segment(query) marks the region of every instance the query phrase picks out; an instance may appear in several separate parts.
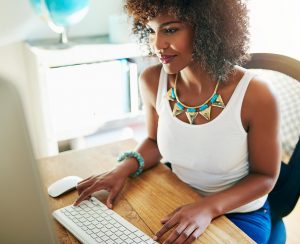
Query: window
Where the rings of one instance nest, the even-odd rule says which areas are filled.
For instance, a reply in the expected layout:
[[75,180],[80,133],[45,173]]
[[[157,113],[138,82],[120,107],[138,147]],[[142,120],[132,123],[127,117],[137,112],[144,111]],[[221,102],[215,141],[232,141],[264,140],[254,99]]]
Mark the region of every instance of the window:
[[268,52],[282,54],[300,59],[300,16],[299,12],[300,10],[300,0],[249,0],[247,2],[250,12],[251,41],[250,52]]

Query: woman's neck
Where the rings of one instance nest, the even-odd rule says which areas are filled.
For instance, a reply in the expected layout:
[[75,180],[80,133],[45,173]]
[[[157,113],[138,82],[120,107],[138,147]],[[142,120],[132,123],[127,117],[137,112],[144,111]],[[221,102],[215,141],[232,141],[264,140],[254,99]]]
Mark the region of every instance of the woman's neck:
[[178,78],[180,83],[189,89],[201,91],[205,90],[209,90],[216,85],[216,81],[214,83],[210,75],[199,65],[198,65],[194,67],[187,67],[184,69],[180,71]]

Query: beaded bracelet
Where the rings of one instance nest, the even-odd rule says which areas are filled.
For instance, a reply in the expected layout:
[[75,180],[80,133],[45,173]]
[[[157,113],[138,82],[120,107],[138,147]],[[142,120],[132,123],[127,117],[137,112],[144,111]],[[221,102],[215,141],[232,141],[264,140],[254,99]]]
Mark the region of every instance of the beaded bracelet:
[[139,166],[137,170],[133,173],[129,175],[132,177],[136,177],[139,176],[142,172],[144,168],[144,160],[143,158],[138,152],[134,151],[125,151],[118,156],[117,161],[120,162],[126,159],[127,158],[132,158],[132,157],[137,159]]

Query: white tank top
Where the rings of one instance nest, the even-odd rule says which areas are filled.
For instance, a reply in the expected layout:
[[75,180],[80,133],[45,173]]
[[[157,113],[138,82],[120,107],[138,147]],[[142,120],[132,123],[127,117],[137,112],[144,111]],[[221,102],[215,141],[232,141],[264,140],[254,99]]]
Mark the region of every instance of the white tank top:
[[[207,123],[199,125],[192,125],[184,122],[173,116],[169,102],[166,97],[168,77],[162,67],[157,94],[156,109],[159,116],[157,136],[158,147],[162,156],[164,161],[172,163],[173,172],[182,180],[197,190],[202,195],[207,195],[224,190],[229,188],[248,175],[249,171],[247,136],[242,124],[241,117],[241,108],[244,96],[250,81],[255,75],[247,70],[241,79],[226,106],[220,114],[213,120]],[[263,206],[268,195],[262,197],[229,212],[248,212],[256,210]]]

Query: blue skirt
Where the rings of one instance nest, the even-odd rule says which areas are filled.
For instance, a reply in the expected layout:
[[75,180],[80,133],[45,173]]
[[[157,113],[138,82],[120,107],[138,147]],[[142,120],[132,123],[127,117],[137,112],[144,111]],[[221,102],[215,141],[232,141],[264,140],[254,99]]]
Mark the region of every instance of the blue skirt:
[[259,209],[251,212],[243,213],[232,213],[226,214],[226,217],[230,220],[243,231],[252,239],[257,243],[262,244],[268,243],[269,237],[270,239],[271,229],[271,220],[270,207],[268,201],[266,201],[266,203]]

